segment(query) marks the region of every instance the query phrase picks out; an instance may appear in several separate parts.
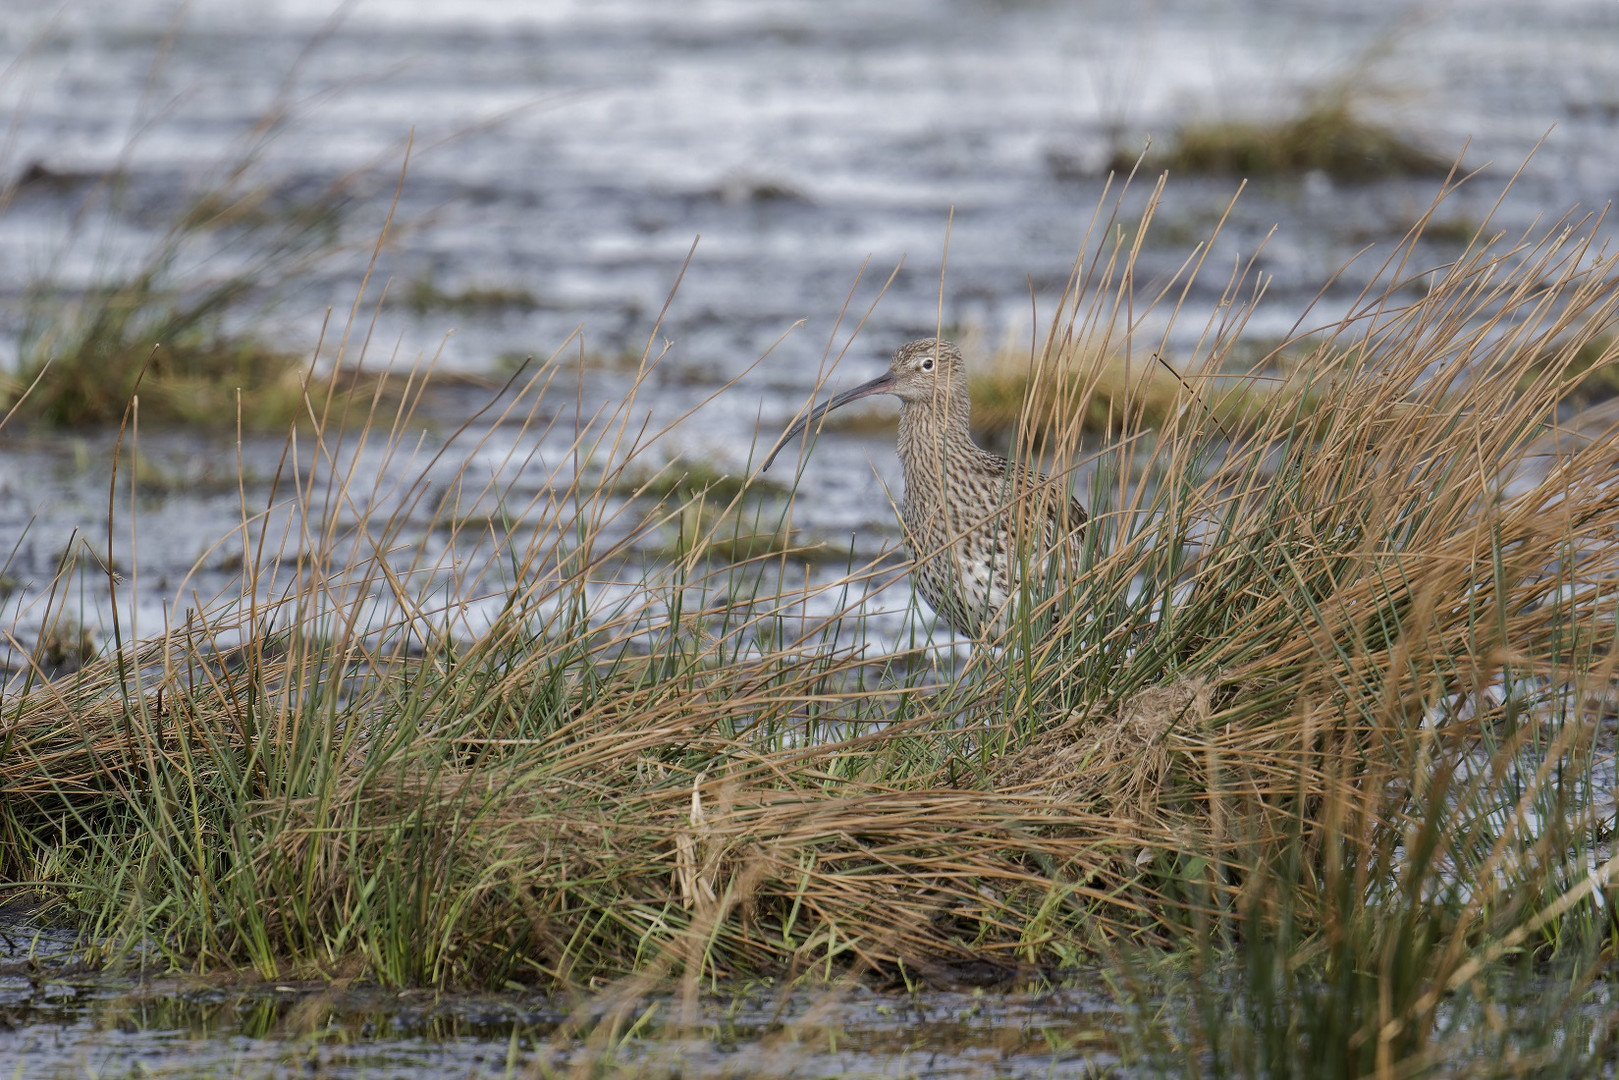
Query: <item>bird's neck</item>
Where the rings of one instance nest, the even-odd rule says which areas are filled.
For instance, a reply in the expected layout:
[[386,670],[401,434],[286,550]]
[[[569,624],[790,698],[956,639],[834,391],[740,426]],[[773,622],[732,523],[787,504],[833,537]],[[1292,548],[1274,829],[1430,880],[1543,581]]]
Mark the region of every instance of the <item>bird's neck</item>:
[[952,459],[959,463],[981,452],[971,438],[969,428],[969,408],[965,401],[905,402],[899,421],[898,450],[908,486],[924,478],[937,478]]

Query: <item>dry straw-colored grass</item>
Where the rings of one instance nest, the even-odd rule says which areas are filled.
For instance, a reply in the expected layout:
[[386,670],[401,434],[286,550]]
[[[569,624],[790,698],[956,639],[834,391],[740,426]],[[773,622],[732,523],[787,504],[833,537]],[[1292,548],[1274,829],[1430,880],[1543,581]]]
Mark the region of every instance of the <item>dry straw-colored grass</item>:
[[[1195,399],[1157,414],[1154,438],[1139,438],[1139,405],[1120,398],[1122,441],[1103,458],[1088,492],[1095,554],[1066,629],[976,652],[966,674],[936,681],[924,657],[882,652],[861,630],[859,569],[841,616],[806,623],[787,552],[730,565],[693,536],[670,566],[625,581],[628,544],[676,520],[693,493],[673,489],[659,509],[621,494],[644,449],[625,405],[561,435],[538,406],[566,362],[558,355],[467,424],[500,423],[510,447],[560,439],[556,485],[532,484],[540,459],[520,448],[484,482],[457,465],[457,442],[414,462],[416,384],[392,417],[308,404],[316,451],[289,456],[270,508],[243,507],[241,589],[154,640],[124,644],[68,680],[16,683],[0,708],[0,875],[57,897],[114,956],[140,949],[169,963],[368,973],[385,981],[573,984],[605,975],[871,969],[960,975],[1060,966],[1131,941],[1169,941],[1204,918],[1288,921],[1381,957],[1400,918],[1369,923],[1360,911],[1441,893],[1451,946],[1422,953],[1421,986],[1466,977],[1468,957],[1612,880],[1563,872],[1597,854],[1591,772],[1612,749],[1590,702],[1611,696],[1619,500],[1613,431],[1558,441],[1562,402],[1578,378],[1559,363],[1610,331],[1619,307],[1615,261],[1591,242],[1598,222],[1573,222],[1525,239],[1477,245],[1421,293],[1407,288],[1401,247],[1384,280],[1235,431],[1222,431]],[[1028,417],[1072,417],[1068,424],[1023,426],[1027,443],[1060,470],[1071,465],[1095,383],[1037,376],[1073,356],[1153,348],[1130,323],[1130,250],[1082,259],[1032,379]],[[1237,342],[1242,304],[1215,312],[1198,361],[1214,370]],[[1415,994],[1389,1006],[1414,1025],[1434,1004]],[[1121,602],[1134,633],[1085,616]]]
[[1054,802],[1086,801],[1117,807],[1126,815],[1135,807],[1157,807],[1176,758],[1196,753],[1213,711],[1214,682],[1194,677],[1145,688],[1103,708],[1076,709],[997,764],[994,777],[998,789],[1049,796]]

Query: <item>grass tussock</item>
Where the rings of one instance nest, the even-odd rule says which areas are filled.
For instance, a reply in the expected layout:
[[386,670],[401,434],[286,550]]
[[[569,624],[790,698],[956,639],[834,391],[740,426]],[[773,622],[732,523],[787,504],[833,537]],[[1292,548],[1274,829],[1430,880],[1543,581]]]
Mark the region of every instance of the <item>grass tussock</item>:
[[[1446,176],[1453,162],[1394,130],[1365,118],[1364,102],[1381,91],[1372,69],[1396,47],[1403,34],[1392,30],[1345,69],[1302,96],[1296,111],[1268,118],[1223,118],[1183,124],[1166,150],[1147,154],[1146,164],[1155,170],[1167,169],[1177,174],[1240,176],[1252,179],[1299,176],[1316,171],[1341,182],[1360,183],[1403,177]],[[1130,175],[1138,165],[1138,152],[1117,151],[1108,167],[1121,175]]]
[[[134,179],[119,172],[88,178],[54,266],[29,288],[24,305],[18,371],[0,378],[0,413],[59,428],[119,423],[137,390],[143,417],[150,423],[280,429],[306,415],[312,400],[326,400],[340,386],[356,390],[354,373],[317,373],[305,349],[282,347],[266,329],[266,314],[316,270],[349,253],[342,227],[354,193],[370,180],[365,168],[337,178],[317,192],[292,195],[258,168],[265,149],[291,120],[285,103],[277,103],[246,132],[235,152],[181,194],[174,221],[137,253],[117,234],[138,224],[142,212],[125,206]],[[0,192],[0,213],[38,213],[36,203]],[[76,258],[94,267],[86,277],[71,267]]]
[[1246,432],[1261,421],[1272,407],[1298,408],[1298,386],[1309,384],[1309,356],[1291,357],[1279,364],[1280,352],[1270,353],[1256,363],[1242,364],[1234,357],[1221,357],[1225,369],[1182,372],[1156,354],[1131,354],[1123,349],[1099,355],[1071,347],[1047,352],[1032,361],[1027,351],[1000,350],[971,381],[974,398],[973,428],[988,440],[1005,441],[1031,425],[1053,429],[1072,425],[1077,416],[1069,411],[1078,399],[1086,403],[1077,418],[1080,429],[1091,435],[1117,435],[1133,429],[1162,427],[1178,414],[1192,409],[1212,427],[1231,435]]
[[421,316],[437,312],[447,312],[465,315],[488,315],[506,312],[526,312],[535,310],[541,306],[539,299],[529,290],[519,287],[487,285],[470,285],[457,290],[447,290],[431,275],[423,275],[412,280],[404,292],[403,303],[414,313]]
[[[332,413],[315,458],[289,456],[270,505],[243,505],[240,587],[152,637],[116,641],[71,678],[14,680],[0,706],[0,876],[46,892],[106,962],[363,975],[389,983],[613,985],[632,995],[661,980],[861,971],[900,979],[1005,977],[1169,947],[1209,976],[1188,989],[1191,1024],[1141,1020],[1153,1046],[1240,1075],[1330,1059],[1344,1076],[1429,1064],[1453,1049],[1458,1012],[1514,959],[1565,961],[1587,977],[1619,941],[1611,834],[1619,495],[1614,431],[1569,442],[1554,427],[1583,374],[1571,361],[1619,312],[1619,268],[1586,222],[1474,247],[1416,300],[1391,257],[1383,289],[1316,336],[1310,363],[1238,431],[1216,432],[1200,407],[1166,409],[1152,440],[1131,435],[1137,406],[1120,407],[1126,433],[1088,472],[1087,571],[1069,595],[1026,606],[1003,640],[954,671],[914,632],[879,637],[862,606],[883,565],[807,584],[789,555],[714,551],[700,529],[679,557],[648,565],[628,554],[683,511],[650,514],[619,492],[644,467],[633,399],[563,435],[545,427],[546,367],[491,419],[503,432],[558,437],[556,484],[533,486],[534,455],[474,475],[455,441],[429,454],[380,414]],[[1036,365],[1106,352],[1129,336],[1128,254],[1087,253]],[[1027,399],[1068,423],[1021,425],[1021,451],[1071,469],[1095,382],[1035,379]],[[1243,320],[1225,304],[1211,318],[1196,364],[1216,370],[1236,347]],[[1612,1039],[1601,1016],[1567,1007],[1562,1048]]]
[[[64,427],[117,423],[138,387],[144,414],[150,422],[213,425],[241,422],[256,429],[281,427],[304,411],[310,364],[303,355],[266,344],[256,333],[235,327],[244,306],[265,303],[268,296],[330,252],[335,242],[328,230],[283,222],[271,238],[251,230],[244,242],[257,249],[242,270],[210,281],[183,269],[194,227],[183,222],[164,235],[141,265],[125,275],[109,270],[105,279],[82,289],[63,289],[44,281],[32,288],[22,336],[22,364],[16,376],[0,387],[0,409],[18,408],[19,417]],[[211,191],[197,198],[199,203],[223,197]],[[316,379],[316,394],[328,388]]]
[[724,472],[702,459],[686,460],[676,457],[656,467],[638,462],[615,472],[601,487],[606,493],[627,497],[646,507],[647,520],[661,530],[662,540],[654,550],[669,560],[700,559],[739,564],[771,555],[790,555],[796,563],[847,560],[847,554],[823,542],[806,541],[790,525],[781,512],[785,488],[768,478]]
[[295,419],[303,411],[308,378],[304,356],[275,350],[251,338],[233,339],[184,333],[177,341],[164,343],[160,327],[102,336],[103,327],[89,330],[79,342],[59,349],[51,342],[40,342],[40,359],[13,385],[8,405],[20,400],[21,390],[39,376],[40,384],[30,396],[26,412],[51,427],[83,427],[117,423],[137,389],[147,422],[207,427],[234,426],[239,416],[243,427],[255,430],[275,429]]
[[116,424],[138,389],[143,414],[150,423],[219,426],[241,424],[254,430],[273,430],[297,419],[307,408],[307,393],[323,398],[337,385],[329,376],[313,377],[307,355],[267,345],[256,333],[226,329],[238,306],[265,287],[266,268],[260,265],[228,280],[197,288],[174,279],[172,269],[181,233],[142,270],[129,280],[62,296],[38,287],[23,338],[24,361],[18,374],[0,385],[0,409],[18,408],[18,416],[60,428]]
[[[1318,101],[1298,114],[1271,121],[1224,120],[1183,126],[1163,154],[1151,159],[1153,166],[1181,173],[1251,177],[1294,176],[1318,171],[1335,179],[1353,183],[1407,176],[1443,176],[1450,163],[1392,130],[1363,119],[1348,100]],[[1128,168],[1135,160],[1117,162]]]

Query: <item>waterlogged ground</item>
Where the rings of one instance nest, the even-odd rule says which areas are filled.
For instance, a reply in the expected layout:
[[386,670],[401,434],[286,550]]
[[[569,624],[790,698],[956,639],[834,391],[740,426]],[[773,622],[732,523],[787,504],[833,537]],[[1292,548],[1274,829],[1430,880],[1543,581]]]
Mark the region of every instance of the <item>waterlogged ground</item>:
[[[260,982],[249,975],[114,977],[87,971],[64,954],[68,939],[0,912],[0,1060],[9,1076],[37,1080],[236,1077],[251,1080],[308,1077],[346,1080],[579,1076],[781,1078],[897,1077],[942,1080],[1183,1076],[1187,1046],[1227,1041],[1255,1022],[1237,990],[1212,977],[1196,992],[1171,973],[1129,972],[1130,989],[1150,996],[1142,1004],[1121,1004],[1115,975],[1075,969],[1054,982],[907,989],[852,980],[704,984],[693,1000],[666,990],[637,996],[604,987],[579,1001],[519,990],[474,995],[322,982]],[[1436,1040],[1453,1075],[1535,1075],[1489,1072],[1522,1053],[1545,1052],[1549,1023],[1572,1039],[1602,1038],[1614,1010],[1613,985],[1596,981],[1572,998],[1562,975],[1525,969],[1493,979],[1485,1000],[1455,995],[1436,1016]],[[1528,1006],[1540,996],[1568,1002],[1569,1012],[1554,1019]],[[1604,1043],[1564,1048],[1597,1063]],[[1589,1075],[1615,1076],[1611,1063]]]
[[35,1080],[216,1077],[279,1078],[315,1076],[337,1080],[533,1077],[598,1067],[608,1075],[836,1078],[894,1076],[948,1078],[1116,1075],[1125,1017],[1098,973],[1071,974],[1061,985],[923,990],[875,989],[859,981],[817,982],[812,976],[793,988],[766,981],[704,987],[691,1007],[675,995],[618,996],[608,987],[585,1001],[568,1001],[519,990],[497,994],[458,994],[335,983],[263,983],[249,976],[125,978],[95,973],[74,958],[74,934],[33,918],[25,901],[0,906],[0,1075]]
[[7,1074],[38,1080],[61,1078],[185,1077],[472,1078],[553,1075],[595,1063],[609,1075],[832,1078],[839,1077],[1018,1078],[1120,1075],[1116,1069],[1122,1017],[1102,987],[980,991],[879,992],[857,985],[784,992],[766,984],[702,995],[691,1026],[679,1027],[680,1003],[666,995],[634,1001],[610,1042],[602,1011],[520,993],[473,996],[292,984],[235,985],[217,980],[170,978],[139,984],[87,977],[0,975],[0,1060],[11,1066]]
[[[1619,6],[1608,0],[1443,5],[1177,0],[1141,5],[912,0],[899,3],[359,0],[333,21],[330,0],[81,1],[64,6],[0,0],[0,109],[8,119],[0,169],[0,365],[13,366],[41,328],[41,282],[66,292],[124,278],[146,262],[190,199],[223,181],[261,117],[285,105],[281,126],[254,152],[246,183],[266,188],[260,227],[289,219],[336,188],[343,201],[317,252],[229,316],[232,327],[289,348],[335,356],[385,220],[394,215],[342,359],[401,372],[428,362],[469,379],[430,392],[407,454],[345,449],[338,460],[373,478],[384,513],[392,482],[426,471],[441,492],[463,465],[503,491],[459,508],[459,516],[515,514],[514,528],[545,528],[538,502],[593,464],[568,453],[579,418],[622,402],[646,342],[663,358],[635,403],[629,430],[672,428],[644,453],[736,473],[758,458],[848,345],[833,385],[865,380],[892,346],[942,324],[978,357],[1045,324],[1105,192],[1104,164],[1117,146],[1165,145],[1184,122],[1290,112],[1310,89],[1350,78],[1363,112],[1485,172],[1443,206],[1413,265],[1440,265],[1491,210],[1508,176],[1539,146],[1495,218],[1509,233],[1604,207],[1619,190]],[[15,923],[0,970],[0,1076],[139,1075],[495,1076],[572,1063],[593,1050],[554,1037],[566,1009],[519,994],[475,999],[168,981],[136,985],[26,967],[34,932]],[[1078,1076],[1112,1062],[1117,1013],[1093,987],[1030,995],[757,994],[706,1000],[694,1040],[629,1039],[624,1059],[641,1069],[740,1075]],[[125,633],[151,634],[230,585],[243,557],[235,528],[317,451],[275,437],[145,429],[115,497],[112,559]],[[1315,176],[1253,182],[1232,211],[1175,325],[1147,316],[1173,356],[1190,354],[1236,268],[1249,260],[1268,291],[1246,334],[1259,342],[1337,319],[1438,191],[1434,178],[1346,184]],[[50,622],[71,667],[78,626],[90,648],[106,637],[112,610],[104,569],[92,564],[51,591],[64,551],[107,552],[113,431],[57,432],[11,425],[0,436],[0,673],[19,670]],[[792,514],[795,529],[844,557],[803,571],[818,582],[893,548],[897,470],[886,434],[833,431],[820,440]],[[1213,230],[1239,186],[1234,178],[1173,176],[1138,264],[1138,293],[1152,295]],[[466,416],[492,398],[516,357],[565,355],[529,427],[510,419],[477,429],[428,465]],[[187,234],[175,275],[199,288],[263,256],[240,222]],[[870,633],[897,641],[910,627],[904,581],[867,599]],[[1126,194],[1121,221],[1134,220],[1150,184]],[[650,535],[637,554],[657,560],[669,530]]]
[[594,1075],[836,1078],[853,1077],[1005,1078],[1116,1075],[1125,1017],[1099,973],[1072,973],[1059,985],[922,990],[876,989],[860,981],[817,982],[812,976],[793,988],[765,980],[733,985],[706,985],[691,1006],[668,992],[624,997],[605,987],[585,1001],[568,1001],[519,990],[496,994],[458,994],[335,983],[263,983],[249,976],[125,978],[96,973],[74,959],[74,935],[33,918],[25,901],[0,907],[0,1075],[31,1080],[238,1077],[250,1080],[315,1076],[336,1080],[533,1077],[599,1068]]

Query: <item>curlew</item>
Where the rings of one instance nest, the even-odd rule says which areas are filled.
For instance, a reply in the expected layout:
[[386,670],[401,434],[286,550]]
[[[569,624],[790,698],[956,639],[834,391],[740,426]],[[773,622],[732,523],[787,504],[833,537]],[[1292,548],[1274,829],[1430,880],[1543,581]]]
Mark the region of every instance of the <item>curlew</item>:
[[1086,512],[1058,480],[984,450],[973,441],[969,432],[970,402],[960,351],[950,342],[932,338],[913,341],[896,350],[887,373],[835,396],[804,414],[780,438],[760,470],[767,470],[783,447],[838,407],[868,396],[891,393],[902,401],[897,447],[904,481],[901,515],[915,589],[949,626],[962,635],[990,643],[1005,633],[1019,602],[1039,602],[1062,592],[1075,578]]

